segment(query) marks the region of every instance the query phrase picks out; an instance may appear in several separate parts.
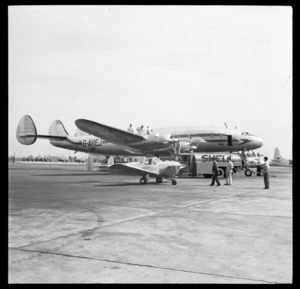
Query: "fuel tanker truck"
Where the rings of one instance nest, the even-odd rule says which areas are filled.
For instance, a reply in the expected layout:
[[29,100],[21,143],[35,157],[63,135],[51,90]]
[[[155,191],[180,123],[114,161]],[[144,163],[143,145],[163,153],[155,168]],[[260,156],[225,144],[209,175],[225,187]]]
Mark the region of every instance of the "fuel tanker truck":
[[234,167],[232,172],[236,173],[236,171],[241,170],[244,164],[242,157],[237,153],[212,153],[214,154],[206,153],[184,153],[180,155],[180,162],[186,165],[186,167],[180,171],[179,177],[189,176],[196,177],[203,176],[206,178],[212,178],[212,165],[214,156],[218,164],[219,172],[219,177],[225,176],[225,174],[227,163],[227,158],[230,157]]

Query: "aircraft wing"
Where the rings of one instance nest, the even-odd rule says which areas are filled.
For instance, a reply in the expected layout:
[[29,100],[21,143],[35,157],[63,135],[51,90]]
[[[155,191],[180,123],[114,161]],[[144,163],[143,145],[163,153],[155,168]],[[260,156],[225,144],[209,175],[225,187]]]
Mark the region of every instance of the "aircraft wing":
[[159,175],[155,172],[150,170],[148,170],[145,168],[139,167],[133,164],[128,163],[125,163],[121,164],[115,164],[109,167],[109,169],[120,171],[123,171],[121,172],[137,175],[143,175],[147,174],[152,177],[156,177]]
[[77,119],[75,122],[76,126],[81,130],[88,133],[113,143],[120,144],[127,144],[139,142],[144,140],[147,139],[140,135],[138,135],[122,130],[108,126],[91,121],[84,119]]

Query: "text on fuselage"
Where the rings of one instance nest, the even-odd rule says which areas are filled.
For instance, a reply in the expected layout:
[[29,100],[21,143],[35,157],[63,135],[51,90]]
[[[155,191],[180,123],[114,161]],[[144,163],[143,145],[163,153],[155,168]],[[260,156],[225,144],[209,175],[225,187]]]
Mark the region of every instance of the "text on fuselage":
[[93,147],[101,146],[103,142],[102,139],[95,138],[97,139],[93,139],[80,141],[81,145],[84,147],[92,148]]

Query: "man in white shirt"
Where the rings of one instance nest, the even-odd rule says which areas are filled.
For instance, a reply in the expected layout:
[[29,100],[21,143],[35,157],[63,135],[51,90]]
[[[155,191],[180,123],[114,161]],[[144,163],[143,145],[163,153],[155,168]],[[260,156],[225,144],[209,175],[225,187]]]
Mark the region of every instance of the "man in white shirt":
[[264,159],[265,163],[261,166],[262,168],[264,180],[265,187],[262,189],[269,189],[269,168],[270,166],[268,161],[268,157],[264,157]]
[[223,185],[232,185],[232,176],[233,168],[233,164],[231,160],[231,156],[230,155],[227,159],[227,163],[228,162],[226,166],[226,183]]

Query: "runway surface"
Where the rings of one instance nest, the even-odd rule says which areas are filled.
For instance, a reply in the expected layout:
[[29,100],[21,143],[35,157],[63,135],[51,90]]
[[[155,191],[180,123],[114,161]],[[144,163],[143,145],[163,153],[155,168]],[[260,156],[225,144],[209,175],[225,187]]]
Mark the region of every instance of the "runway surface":
[[[87,172],[84,164],[68,165],[70,164],[26,163],[9,163],[9,208],[9,256],[8,283],[252,283],[292,283],[292,168],[271,168],[270,189],[264,191],[263,178],[258,176],[247,177],[242,173],[234,173],[232,186],[209,187],[210,179],[200,178],[180,178],[174,187],[168,180],[158,185],[152,177],[147,185],[139,185],[139,177],[111,174],[104,172]],[[221,179],[222,185],[226,181]]]

